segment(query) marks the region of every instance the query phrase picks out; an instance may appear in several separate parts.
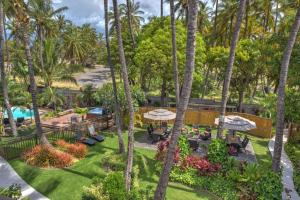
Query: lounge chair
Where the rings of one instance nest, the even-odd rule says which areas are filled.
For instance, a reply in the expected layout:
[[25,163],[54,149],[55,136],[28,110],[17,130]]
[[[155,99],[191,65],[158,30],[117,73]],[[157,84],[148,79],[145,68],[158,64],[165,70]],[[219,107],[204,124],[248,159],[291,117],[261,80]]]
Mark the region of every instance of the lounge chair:
[[95,129],[93,125],[89,125],[88,127],[89,133],[91,138],[94,139],[99,142],[103,142],[105,139],[105,137],[96,133]]
[[81,143],[85,144],[89,146],[91,146],[95,145],[96,141],[92,139],[84,137],[80,132],[77,132],[75,135],[75,140]]
[[23,117],[19,117],[21,118],[17,118],[16,122],[18,122],[16,124],[18,127],[23,125],[24,121],[25,123],[25,118]]

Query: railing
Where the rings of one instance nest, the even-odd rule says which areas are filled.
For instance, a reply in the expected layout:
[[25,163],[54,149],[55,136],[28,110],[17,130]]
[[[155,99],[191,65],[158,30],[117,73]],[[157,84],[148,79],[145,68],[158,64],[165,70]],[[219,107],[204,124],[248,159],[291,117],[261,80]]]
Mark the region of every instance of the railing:
[[[19,137],[10,140],[0,145],[0,156],[8,160],[14,159],[20,157],[23,152],[27,150],[31,149],[38,144],[39,144],[39,142],[37,134],[31,134],[31,135]],[[45,134],[50,143],[52,143],[58,140],[63,139],[69,142],[74,142],[75,138],[74,137],[74,132],[73,132],[69,130],[53,130],[49,132],[45,132]]]
[[[202,110],[196,110],[188,109],[185,115],[184,123],[187,124],[191,125],[193,124],[197,124],[205,126],[215,126],[215,117],[216,119],[219,115],[219,111]],[[227,112],[226,115],[237,115],[248,119],[255,122],[257,128],[249,131],[249,133],[255,136],[267,138],[271,138],[272,136],[272,121],[273,120],[249,114],[233,112]],[[143,116],[143,113],[150,111],[158,108],[152,107],[141,107],[137,113]],[[176,112],[176,108],[163,108],[171,111]],[[145,123],[149,122],[149,120],[145,119],[142,116],[142,121]],[[169,121],[172,122],[174,121]]]

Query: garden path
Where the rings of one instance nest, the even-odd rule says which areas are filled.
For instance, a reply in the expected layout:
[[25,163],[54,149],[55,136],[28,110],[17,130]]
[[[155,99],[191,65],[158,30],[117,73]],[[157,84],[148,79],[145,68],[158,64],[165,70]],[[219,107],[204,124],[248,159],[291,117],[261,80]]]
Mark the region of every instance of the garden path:
[[15,171],[6,160],[1,157],[0,158],[0,187],[8,187],[13,184],[19,184],[21,187],[22,196],[23,198],[27,197],[32,200],[50,200],[37,191],[23,180]]
[[[293,167],[292,163],[288,157],[283,147],[281,158],[282,172],[282,182],[284,189],[282,195],[282,199],[287,200],[285,199],[300,200],[300,198],[296,190],[295,189],[293,179]],[[275,138],[275,137],[273,137],[269,142],[269,149],[273,157]],[[285,144],[287,141],[287,134],[288,130],[285,130],[284,132],[283,143]]]
[[80,86],[84,86],[90,84],[92,84],[94,87],[99,88],[103,86],[106,83],[110,81],[111,77],[110,69],[105,67],[101,65],[96,65],[95,68],[91,69],[85,69],[85,72],[75,74],[74,76],[77,82]]

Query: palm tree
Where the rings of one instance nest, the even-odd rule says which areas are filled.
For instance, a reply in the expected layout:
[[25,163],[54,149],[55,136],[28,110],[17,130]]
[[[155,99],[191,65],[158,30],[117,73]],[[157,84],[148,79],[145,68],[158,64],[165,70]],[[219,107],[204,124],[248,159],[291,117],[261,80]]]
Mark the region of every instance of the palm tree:
[[175,15],[174,4],[174,0],[170,0],[170,6],[171,20],[172,38],[172,58],[174,75],[175,89],[176,101],[176,105],[180,104],[179,103],[179,99],[180,93],[179,87],[178,70],[177,52],[176,41],[176,28]]
[[239,5],[237,16],[237,20],[234,31],[231,43],[230,52],[227,68],[225,76],[223,88],[222,93],[221,112],[220,114],[219,121],[218,131],[217,135],[219,138],[222,137],[222,131],[223,127],[224,119],[228,97],[228,95],[230,83],[232,72],[235,56],[235,51],[237,44],[239,36],[240,30],[241,25],[245,8],[245,6],[246,0],[240,0]]
[[163,18],[164,14],[163,13],[164,9],[163,8],[164,0],[161,0],[160,9],[160,17]]
[[36,133],[39,138],[41,144],[49,146],[50,144],[42,130],[40,119],[39,111],[37,103],[36,92],[36,85],[34,73],[33,60],[31,53],[30,46],[30,41],[28,33],[29,23],[29,17],[27,13],[26,14],[26,9],[24,8],[25,4],[22,0],[14,0],[14,8],[17,14],[16,16],[18,25],[19,25],[19,31],[21,31],[23,36],[23,40],[25,48],[25,52],[27,61],[29,74],[30,84],[30,91],[32,99],[32,104],[34,115],[36,127]]
[[[213,0],[213,4],[215,7],[214,23],[213,28],[213,36],[212,41],[214,41],[215,41],[216,35],[217,21],[218,14],[219,4],[219,0]],[[216,43],[214,42],[214,46]]]
[[127,10],[126,12],[127,16],[128,26],[132,42],[133,47],[135,50],[136,44],[135,37],[133,31],[132,22],[132,18],[131,18],[132,16],[130,12],[132,9],[132,4],[131,0],[126,0]]
[[124,86],[125,94],[129,112],[129,116],[128,135],[128,139],[127,158],[127,162],[125,174],[125,179],[126,191],[130,191],[131,187],[132,173],[133,160],[134,140],[134,111],[132,99],[129,82],[128,78],[128,74],[125,56],[123,45],[123,42],[121,32],[121,27],[119,15],[118,5],[117,0],[113,0],[113,4],[115,20],[115,27],[117,35],[118,45],[119,57],[121,64],[121,69]]
[[1,76],[2,90],[3,94],[4,102],[7,112],[11,128],[13,135],[16,136],[18,135],[16,125],[13,116],[10,103],[8,94],[8,90],[6,76],[4,62],[4,40],[3,36],[4,26],[3,22],[4,22],[3,18],[4,18],[3,6],[3,2],[4,1],[0,0],[0,66]]
[[51,31],[51,25],[52,17],[68,9],[67,7],[64,7],[53,10],[50,0],[29,0],[28,3],[28,12],[30,16],[34,19],[34,25],[36,28],[36,33],[39,40],[39,56],[41,68],[44,69],[43,50],[43,45],[45,34]]
[[112,65],[111,56],[110,43],[109,39],[108,20],[109,22],[108,15],[108,0],[104,0],[105,21],[105,34],[107,53],[107,62],[110,68],[112,78],[112,82],[114,94],[114,99],[115,115],[117,131],[119,146],[119,152],[121,153],[125,153],[125,147],[124,142],[122,136],[121,124],[120,107],[118,98],[117,93],[117,87],[116,83],[114,66]]
[[163,170],[160,177],[156,190],[154,197],[155,200],[161,200],[165,198],[166,190],[168,184],[170,171],[173,165],[174,157],[176,150],[177,142],[181,132],[182,124],[183,126],[184,117],[188,104],[191,91],[192,84],[193,78],[193,73],[195,65],[195,52],[196,40],[195,40],[197,28],[197,21],[198,5],[196,0],[189,0],[189,11],[187,32],[186,55],[186,66],[183,86],[182,91],[180,98],[179,105],[177,105],[176,117],[170,142],[166,158],[164,163]]
[[287,77],[290,59],[294,45],[296,40],[300,25],[300,7],[298,7],[298,8],[294,23],[291,29],[291,31],[286,48],[285,49],[282,60],[281,65],[280,77],[278,89],[277,110],[276,131],[275,144],[274,149],[274,153],[272,163],[272,169],[277,173],[280,169],[280,165],[282,148],[283,144],[284,119],[285,105],[285,88]]

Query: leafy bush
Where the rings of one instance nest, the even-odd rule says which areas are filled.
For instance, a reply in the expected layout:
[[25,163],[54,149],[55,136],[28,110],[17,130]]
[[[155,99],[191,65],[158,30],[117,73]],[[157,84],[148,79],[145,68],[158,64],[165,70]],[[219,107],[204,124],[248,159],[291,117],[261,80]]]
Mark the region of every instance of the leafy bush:
[[183,169],[178,167],[174,167],[170,173],[170,180],[174,182],[179,182],[189,186],[196,186],[196,179],[195,179],[197,176],[197,170],[189,168],[187,169]]
[[24,151],[23,157],[24,161],[28,164],[33,166],[46,168],[53,167],[60,168],[67,167],[73,164],[73,158],[70,154],[63,152],[57,150],[51,147],[38,145],[32,149],[25,152]]
[[14,199],[12,200],[16,200],[19,199],[22,195],[21,190],[21,186],[17,184],[14,184],[12,185],[7,188],[0,188],[0,196],[8,197]]
[[283,188],[280,174],[275,173],[275,172],[270,171],[266,173],[264,173],[259,181],[255,186],[255,192],[257,193],[258,197],[258,199],[269,199],[278,200],[282,199],[282,192]]
[[125,170],[126,156],[123,154],[118,154],[115,152],[106,152],[103,157],[101,161],[101,163],[104,168],[108,170],[117,171],[121,171]]
[[178,146],[180,151],[180,158],[183,159],[190,154],[190,148],[187,137],[185,136],[187,135],[181,135],[179,138],[178,142]]
[[79,143],[73,144],[68,143],[63,140],[58,140],[57,142],[56,140],[56,145],[62,150],[66,152],[79,159],[81,159],[85,157],[88,151],[87,147],[83,144]]
[[108,176],[104,179],[103,188],[106,191],[110,198],[110,200],[126,200],[127,198],[127,194],[125,188],[125,184],[124,179],[123,172],[112,172],[107,175]]
[[109,196],[107,194],[106,195],[102,185],[103,184],[100,184],[96,185],[91,185],[88,187],[84,187],[83,190],[84,190],[83,193],[82,200],[110,200]]
[[88,109],[87,108],[83,108],[78,107],[74,108],[74,113],[79,114],[81,115],[86,114],[88,113]]
[[218,164],[213,164],[206,159],[191,155],[186,157],[181,164],[182,167],[186,169],[187,168],[193,168],[197,170],[200,175],[212,175],[221,169],[221,165],[217,163]]
[[208,152],[207,157],[208,155],[208,160],[213,163],[218,163],[222,164],[226,162],[228,158],[228,153],[226,144],[224,140],[219,139],[215,139],[214,141],[213,139],[208,148]]

